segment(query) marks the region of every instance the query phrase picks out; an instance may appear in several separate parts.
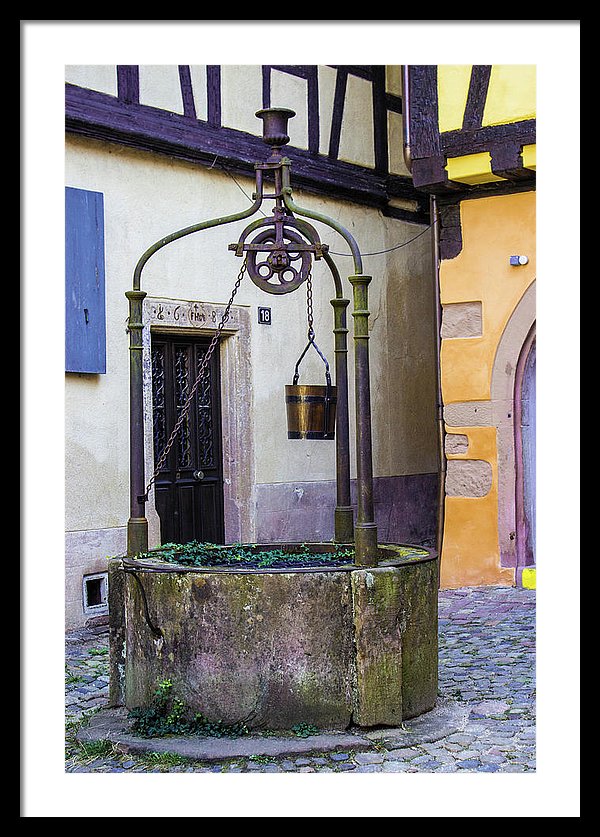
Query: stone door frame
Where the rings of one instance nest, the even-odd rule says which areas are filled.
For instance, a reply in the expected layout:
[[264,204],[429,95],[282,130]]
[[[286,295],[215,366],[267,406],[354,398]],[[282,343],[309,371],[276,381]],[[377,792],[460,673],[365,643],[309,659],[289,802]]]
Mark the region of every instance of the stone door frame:
[[[223,490],[225,542],[253,542],[255,538],[254,502],[255,482],[251,364],[250,311],[248,306],[233,305],[222,335],[220,345],[223,469]],[[157,333],[212,337],[225,311],[225,304],[202,301],[147,296],[143,302],[143,382],[145,470],[147,482],[154,472],[151,334]],[[156,510],[153,486],[148,495],[147,512],[149,549],[160,545],[160,521]]]

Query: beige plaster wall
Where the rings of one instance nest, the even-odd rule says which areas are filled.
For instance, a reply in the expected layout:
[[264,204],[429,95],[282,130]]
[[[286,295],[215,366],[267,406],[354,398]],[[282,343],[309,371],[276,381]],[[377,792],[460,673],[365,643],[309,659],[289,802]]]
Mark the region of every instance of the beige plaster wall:
[[[235,183],[224,173],[109,145],[69,137],[66,156],[67,184],[103,192],[105,201],[107,356],[107,375],[68,375],[66,383],[67,489],[67,530],[97,527],[100,509],[103,526],[122,525],[127,518],[127,492],[113,489],[127,485],[128,461],[128,371],[127,302],[125,297],[137,259],[146,248],[171,231],[204,219],[240,210],[247,202]],[[365,271],[373,275],[370,291],[375,474],[424,473],[435,470],[434,433],[423,432],[432,420],[428,385],[433,386],[433,357],[430,342],[432,299],[426,235],[411,246],[391,253],[365,257]],[[334,472],[334,445],[312,441],[294,445],[287,441],[283,395],[285,384],[291,383],[295,361],[306,344],[306,296],[304,288],[290,295],[266,295],[246,277],[235,302],[251,309],[252,396],[255,421],[256,482],[332,479]],[[189,236],[159,251],[146,265],[141,284],[149,296],[226,303],[242,262],[227,249],[237,239],[245,222],[239,223]],[[365,253],[379,251],[416,234],[421,228],[381,216],[379,212],[295,192],[296,203],[321,211],[339,220],[355,235]],[[333,282],[323,261],[314,270],[313,286],[316,340],[333,364]],[[301,381],[324,380],[324,365],[312,351],[301,366]],[[335,253],[348,254],[347,245],[338,233],[320,230]],[[336,255],[348,297],[352,291],[346,277],[353,271],[351,258]],[[260,327],[256,322],[256,306],[271,306],[273,325]],[[250,193],[253,184],[242,177],[236,180]],[[352,342],[350,338],[350,371],[353,375]]]
[[[106,279],[107,373],[102,375],[67,374],[65,385],[65,527],[70,539],[82,532],[94,546],[89,556],[97,573],[97,560],[111,554],[129,518],[129,431],[128,422],[129,362],[126,291],[131,288],[133,270],[141,254],[161,237],[199,221],[239,211],[249,204],[240,187],[249,195],[255,184],[248,178],[236,177],[237,183],[224,172],[110,144],[68,136],[65,145],[65,185],[104,194]],[[434,404],[433,296],[428,234],[403,249],[380,253],[414,237],[423,227],[383,217],[379,211],[293,191],[297,204],[328,214],[352,232],[364,254],[364,272],[374,277],[370,287],[374,474],[378,476],[431,473],[437,469]],[[289,295],[266,295],[246,276],[236,298],[235,305],[247,313],[246,354],[230,350],[224,369],[234,356],[250,368],[242,392],[228,393],[229,403],[240,397],[246,400],[251,428],[245,453],[249,464],[241,492],[225,501],[251,511],[237,514],[242,537],[252,538],[253,485],[335,479],[335,443],[287,440],[284,387],[292,381],[295,362],[306,344],[306,288]],[[242,263],[227,247],[239,237],[247,221],[187,236],[157,252],[143,269],[142,286],[150,299],[164,298],[220,305],[226,304]],[[334,369],[332,300],[335,286],[323,261],[315,265],[313,287],[316,339]],[[354,272],[347,244],[338,233],[315,223],[334,255],[349,299],[352,291],[346,276]],[[324,382],[324,367],[315,353],[310,352],[301,368],[301,382]],[[352,303],[348,312],[351,434],[354,430]],[[257,324],[257,305],[272,307],[272,326]],[[351,447],[352,477],[355,473],[353,441]],[[265,201],[264,212],[271,212],[272,201]],[[85,572],[78,552],[77,571]],[[147,510],[152,529],[153,510]]]

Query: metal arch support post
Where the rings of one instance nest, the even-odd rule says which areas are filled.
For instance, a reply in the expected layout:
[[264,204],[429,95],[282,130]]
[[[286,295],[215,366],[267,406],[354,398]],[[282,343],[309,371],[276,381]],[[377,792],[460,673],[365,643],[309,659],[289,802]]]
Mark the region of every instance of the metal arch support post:
[[368,309],[368,286],[372,278],[362,274],[362,258],[356,240],[344,227],[324,214],[298,206],[294,201],[289,183],[289,162],[285,158],[282,162],[283,200],[288,210],[294,214],[320,221],[342,235],[350,247],[354,261],[355,275],[350,276],[349,280],[353,287],[354,305],[355,377],[357,480],[358,488],[358,509],[357,520],[354,528],[355,562],[362,566],[374,566],[378,560],[377,527],[374,518],[374,505],[371,420],[368,321],[370,313]]
[[244,219],[254,214],[262,205],[262,171],[256,171],[257,195],[253,204],[245,210],[234,214],[205,221],[179,230],[159,240],[143,253],[135,268],[133,278],[133,288],[125,294],[129,301],[128,329],[130,338],[130,516],[127,526],[127,556],[133,556],[148,549],[148,523],[145,511],[145,457],[144,434],[143,377],[142,355],[143,351],[143,300],[147,293],[141,290],[141,273],[148,260],[159,250],[171,243],[190,234]]
[[370,313],[368,309],[368,285],[372,278],[361,274],[348,277],[354,289],[354,310],[355,372],[356,428],[357,481],[358,497],[358,511],[355,529],[355,543],[356,563],[365,566],[372,566],[378,563],[377,528],[374,518],[374,505],[371,420],[368,321]]
[[354,513],[351,504],[350,475],[349,426],[348,381],[347,319],[346,312],[350,300],[339,298],[330,300],[334,310],[334,322],[336,385],[338,393],[336,423],[336,506],[334,516],[334,540],[338,543],[352,543],[354,539]]
[[[325,249],[322,255],[332,274],[336,295],[331,304],[334,310],[335,370],[335,378],[338,396],[337,401],[335,442],[336,440],[336,505],[334,513],[334,542],[339,543],[352,543],[354,539],[354,511],[351,504],[350,462],[349,439],[348,361],[347,336],[348,332],[346,311],[350,301],[343,298],[343,289],[340,275],[335,262]],[[295,217],[295,226],[312,242],[318,237],[313,226]]]
[[130,362],[130,505],[130,516],[127,526],[127,554],[131,556],[148,549],[148,523],[145,511],[145,503],[142,497],[144,493],[144,423],[143,400],[143,372],[142,307],[146,292],[138,290],[125,292],[129,302],[129,317],[128,321]]
[[[298,207],[293,201],[289,184],[289,160],[283,158],[281,164],[283,202],[291,212],[320,221],[340,233],[346,240],[352,252],[356,275],[348,277],[354,288],[354,325],[356,381],[358,516],[354,534],[357,564],[371,566],[377,562],[377,531],[373,516],[373,491],[368,339],[367,287],[371,277],[362,276],[362,259],[357,243],[348,231],[332,219],[320,213]],[[142,343],[143,320],[142,315],[145,292],[141,290],[141,273],[148,260],[163,247],[187,235],[247,218],[254,214],[262,204],[262,170],[256,169],[257,188],[254,203],[244,211],[194,224],[162,238],[144,252],[135,267],[132,290],[125,293],[129,301],[130,367],[130,515],[127,530],[127,555],[132,556],[148,549],[148,523],[145,514],[145,486]],[[342,299],[341,281],[335,263],[325,252],[324,257],[332,273],[336,290],[336,299],[331,301],[334,308],[336,369],[336,380],[341,382],[342,388],[341,411],[336,442],[338,503],[335,518],[335,539],[339,542],[350,542],[353,536],[352,509],[350,504],[349,437],[347,401],[347,383],[346,308],[350,301]]]

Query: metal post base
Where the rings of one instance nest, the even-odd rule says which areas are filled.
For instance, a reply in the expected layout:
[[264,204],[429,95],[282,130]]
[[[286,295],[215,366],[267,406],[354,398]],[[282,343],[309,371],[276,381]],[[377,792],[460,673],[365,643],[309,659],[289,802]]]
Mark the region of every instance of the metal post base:
[[367,566],[371,567],[377,565],[379,558],[379,553],[377,541],[377,525],[373,523],[362,524],[358,523],[355,526],[355,563],[359,566]]
[[334,530],[335,532],[334,539],[336,543],[352,543],[354,540],[354,532],[353,509],[352,507],[337,506],[335,509],[334,524]]
[[128,556],[133,556],[138,553],[148,551],[148,520],[144,517],[137,518],[129,518],[127,526],[127,552]]

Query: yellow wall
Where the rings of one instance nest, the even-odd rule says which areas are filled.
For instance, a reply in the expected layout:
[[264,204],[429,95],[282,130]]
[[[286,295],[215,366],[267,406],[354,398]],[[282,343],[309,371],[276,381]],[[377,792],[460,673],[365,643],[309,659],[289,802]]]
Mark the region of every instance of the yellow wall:
[[438,109],[439,131],[443,132],[461,129],[468,94],[472,65],[438,65]]
[[[482,128],[532,119],[536,117],[536,65],[492,65],[482,122]],[[439,65],[438,70],[438,124],[440,132],[456,131],[462,128],[472,69],[472,65]],[[492,172],[490,154],[486,152],[448,158],[446,166],[450,180],[471,185],[503,180]],[[535,168],[535,145],[526,147],[523,152],[523,165],[528,168]]]
[[[443,405],[490,401],[493,368],[498,345],[513,311],[534,279],[536,272],[535,245],[535,192],[523,193],[464,201],[460,206],[463,243],[462,251],[456,258],[443,261],[440,268],[441,304],[482,301],[482,336],[442,340],[441,359]],[[515,571],[501,568],[498,535],[498,443],[496,426],[447,427],[446,432],[466,435],[468,439],[467,453],[449,454],[448,459],[471,459],[488,461],[492,469],[492,485],[485,497],[446,496],[444,540],[441,565],[441,586],[450,587],[478,584],[512,583]],[[528,255],[528,264],[514,268],[509,262],[510,255]]]
[[483,127],[536,118],[536,65],[493,65],[492,68],[482,123]]
[[[482,124],[483,127],[536,118],[536,65],[492,65]],[[461,130],[471,75],[472,65],[438,65],[438,119],[440,132]]]

